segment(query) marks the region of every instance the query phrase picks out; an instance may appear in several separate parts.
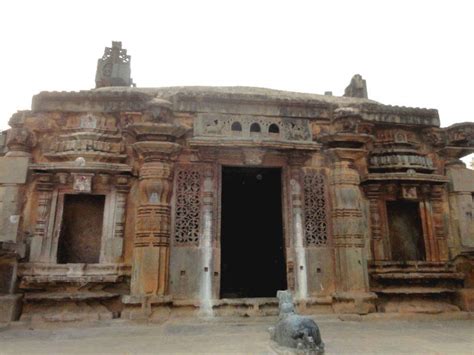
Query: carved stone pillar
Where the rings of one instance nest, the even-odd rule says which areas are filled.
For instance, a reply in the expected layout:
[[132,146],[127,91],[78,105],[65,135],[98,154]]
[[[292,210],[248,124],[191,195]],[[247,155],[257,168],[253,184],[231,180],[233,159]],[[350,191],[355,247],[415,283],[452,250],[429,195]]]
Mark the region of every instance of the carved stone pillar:
[[144,139],[133,144],[136,151],[144,161],[139,171],[138,197],[132,270],[131,293],[136,296],[164,296],[168,293],[169,257],[171,210],[172,181],[174,160],[181,147],[180,145],[171,141],[184,133],[184,129],[170,124],[160,123],[151,125],[137,125],[133,128],[138,139]]
[[336,280],[336,292],[333,297],[335,311],[341,313],[355,313],[364,314],[375,311],[373,302],[376,298],[375,294],[369,292],[367,261],[364,236],[367,225],[363,213],[363,197],[359,186],[360,180],[359,173],[353,168],[351,159],[339,156],[333,166],[331,179],[333,236],[335,251]]
[[170,202],[172,190],[172,163],[164,160],[145,162],[141,168],[139,175],[139,191],[135,233],[132,282],[132,294],[149,295],[166,295],[168,284],[168,270],[170,227]]

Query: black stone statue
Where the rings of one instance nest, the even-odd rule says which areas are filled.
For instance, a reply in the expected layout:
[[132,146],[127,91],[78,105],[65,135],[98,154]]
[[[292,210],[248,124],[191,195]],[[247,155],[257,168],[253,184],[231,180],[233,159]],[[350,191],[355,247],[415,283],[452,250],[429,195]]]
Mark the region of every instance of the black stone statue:
[[271,339],[276,342],[279,346],[292,349],[296,354],[315,355],[324,354],[324,344],[322,341],[319,328],[315,322],[310,318],[296,314],[292,295],[290,291],[277,291],[277,297],[279,300],[279,320],[275,327],[270,328]]

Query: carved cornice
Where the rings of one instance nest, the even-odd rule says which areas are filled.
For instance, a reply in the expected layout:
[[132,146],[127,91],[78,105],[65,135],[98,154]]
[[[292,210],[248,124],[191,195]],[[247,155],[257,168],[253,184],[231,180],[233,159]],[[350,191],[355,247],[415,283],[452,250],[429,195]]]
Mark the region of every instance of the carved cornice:
[[346,161],[351,162],[359,159],[362,158],[367,155],[367,151],[366,149],[354,148],[343,148],[337,147],[335,148],[330,148],[326,150],[326,151],[333,160],[338,161]]
[[155,141],[144,141],[142,142],[137,142],[132,145],[135,150],[145,161],[162,160],[167,160],[176,158],[176,156],[182,148],[181,144],[171,142]]
[[213,148],[211,147],[234,148],[255,148],[255,147],[272,150],[283,151],[291,150],[306,151],[317,151],[321,149],[321,144],[313,142],[294,142],[274,141],[268,140],[264,141],[260,140],[244,140],[229,138],[200,137],[198,138],[193,138],[188,141],[190,146],[194,148],[206,147]]
[[429,174],[417,173],[409,174],[411,173],[403,173],[397,172],[395,173],[371,173],[362,178],[362,183],[382,182],[397,181],[403,181],[420,183],[424,182],[431,183],[436,183],[441,184],[446,183],[450,180],[448,178],[442,175]]
[[133,168],[128,165],[124,164],[113,163],[97,162],[86,162],[85,165],[78,165],[73,162],[56,162],[54,163],[44,163],[30,164],[29,169],[34,171],[55,172],[72,172],[79,173],[81,172],[88,173],[90,172],[99,173],[122,174],[131,173]]
[[360,105],[360,112],[364,119],[381,123],[401,125],[415,125],[432,126],[439,127],[440,124],[438,111],[435,109],[417,108],[401,106],[395,106],[372,103],[364,103]]
[[183,136],[189,129],[183,126],[167,123],[159,123],[145,122],[143,123],[135,123],[127,126],[127,131],[138,141],[173,141]]

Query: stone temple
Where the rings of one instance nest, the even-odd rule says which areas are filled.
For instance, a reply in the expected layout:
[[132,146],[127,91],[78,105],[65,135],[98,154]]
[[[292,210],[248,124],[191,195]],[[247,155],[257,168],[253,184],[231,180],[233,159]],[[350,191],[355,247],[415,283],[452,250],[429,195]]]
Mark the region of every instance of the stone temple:
[[458,159],[474,152],[474,122],[460,123],[441,129],[438,110],[391,106],[367,99],[367,85],[360,75],[354,76],[342,97],[243,87],[188,87],[136,88],[131,78],[130,57],[117,41],[98,62],[95,89],[76,92],[42,92],[33,97],[32,110],[16,112],[9,121],[10,128],[0,134],[0,321],[61,321],[111,319],[155,319],[173,314],[192,314],[198,316],[278,314],[277,290],[291,290],[301,313],[441,312],[474,310],[474,226],[473,215],[474,173]]

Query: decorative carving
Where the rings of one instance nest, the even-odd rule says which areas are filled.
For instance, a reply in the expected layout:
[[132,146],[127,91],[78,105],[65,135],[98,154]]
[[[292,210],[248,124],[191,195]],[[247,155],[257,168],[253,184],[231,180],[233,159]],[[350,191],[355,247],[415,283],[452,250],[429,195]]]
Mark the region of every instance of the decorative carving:
[[77,174],[73,173],[72,175],[74,179],[73,186],[74,191],[82,193],[90,193],[92,189],[92,178],[95,174]]
[[252,149],[248,148],[250,149],[244,149],[243,152],[244,162],[249,165],[258,165],[262,164],[265,154],[265,150],[257,149]]
[[103,57],[98,60],[96,76],[96,88],[107,86],[132,86],[133,82],[130,76],[131,72],[130,65],[131,57],[127,54],[127,50],[122,48],[122,42],[112,42],[112,48],[106,46]]
[[307,171],[304,176],[304,210],[305,232],[306,246],[322,246],[327,244],[328,236],[328,227],[326,211],[326,195],[325,186],[326,184],[324,175],[315,171]]
[[[290,141],[311,141],[311,133],[308,120],[304,119],[248,117],[221,115],[201,115],[195,122],[194,132],[196,136],[225,136],[243,139],[254,139],[257,137],[263,139],[275,140],[276,139]],[[260,130],[251,131],[251,127],[256,127],[259,126]]]
[[178,168],[176,172],[176,194],[175,217],[175,243],[179,245],[187,244],[199,245],[200,226],[201,216],[201,183],[202,175],[200,169],[191,165],[192,166]]
[[461,123],[452,125],[444,129],[447,134],[447,144],[457,146],[464,146],[471,147],[474,142],[474,124],[471,122],[467,122],[465,123]]
[[416,186],[402,186],[402,197],[405,199],[417,199],[417,190]]
[[35,137],[27,128],[19,127],[12,127],[7,136],[7,142],[6,144],[10,151],[29,151],[36,143]]
[[37,219],[35,229],[35,236],[40,237],[45,237],[46,233],[47,223],[51,206],[52,192],[54,184],[53,183],[53,178],[52,174],[38,174],[36,179],[37,181],[36,185],[36,189],[39,193],[38,200],[37,215]]

